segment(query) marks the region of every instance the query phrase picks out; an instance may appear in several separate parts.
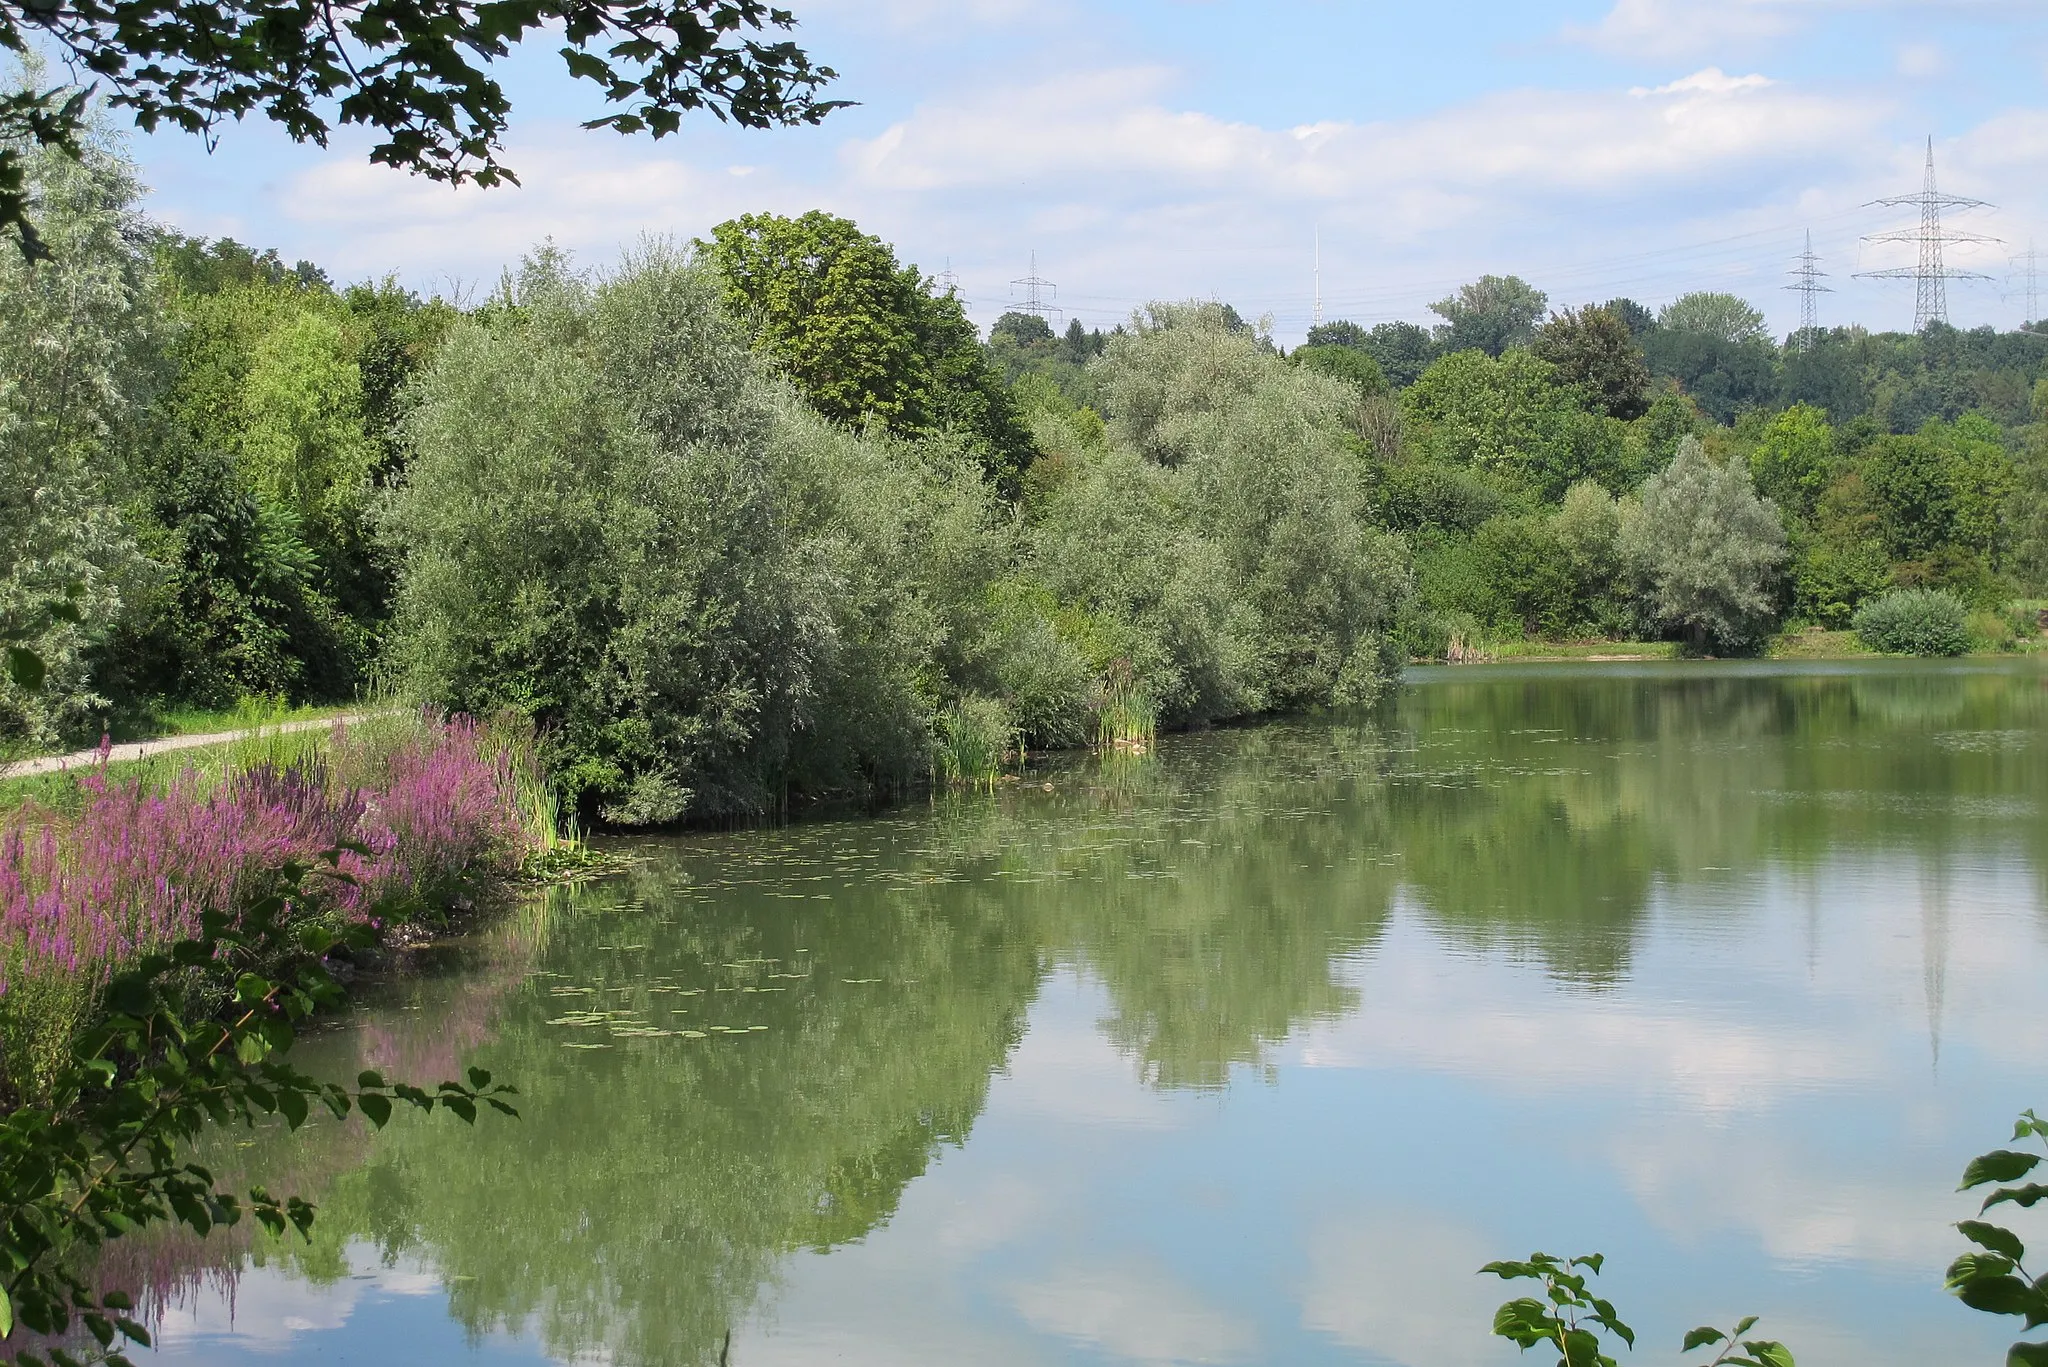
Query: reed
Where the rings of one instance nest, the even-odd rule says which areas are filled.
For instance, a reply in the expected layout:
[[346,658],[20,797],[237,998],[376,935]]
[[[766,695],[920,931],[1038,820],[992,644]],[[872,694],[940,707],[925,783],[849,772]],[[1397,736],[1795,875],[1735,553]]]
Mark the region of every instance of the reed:
[[962,787],[992,787],[1001,776],[1004,763],[1015,750],[1017,730],[1007,707],[1000,700],[969,694],[939,718],[935,756],[935,776],[940,783]]
[[1117,659],[1105,672],[1098,682],[1091,700],[1096,748],[1103,750],[1119,749],[1143,752],[1155,743],[1158,724],[1158,706],[1137,679],[1130,662]]

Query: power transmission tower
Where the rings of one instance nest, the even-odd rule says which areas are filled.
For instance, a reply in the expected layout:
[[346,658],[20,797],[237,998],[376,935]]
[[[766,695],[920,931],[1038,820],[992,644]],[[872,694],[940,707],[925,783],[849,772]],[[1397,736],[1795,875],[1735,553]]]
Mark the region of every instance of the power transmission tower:
[[1794,278],[1794,282],[1783,287],[1801,294],[1799,333],[1808,336],[1818,330],[1817,297],[1819,293],[1834,292],[1831,287],[1818,283],[1828,275],[1818,268],[1819,258],[1812,248],[1811,233],[1809,229],[1806,234],[1805,249],[1796,259],[1799,264],[1787,273]]
[[1321,284],[1320,259],[1320,232],[1318,226],[1315,236],[1314,300],[1312,311],[1312,327],[1320,327],[1324,320]]
[[935,283],[944,294],[957,294],[959,287],[959,278],[950,266],[950,257],[947,256],[945,268],[935,276]]
[[1996,242],[2000,239],[1969,233],[1944,231],[1941,222],[1942,209],[1992,208],[1987,202],[1939,193],[1937,188],[1931,135],[1927,147],[1923,189],[1919,194],[1881,198],[1867,207],[1918,207],[1920,214],[1919,226],[1865,237],[1870,243],[1907,242],[1918,244],[1919,258],[1917,266],[1856,273],[1859,278],[1890,279],[1913,279],[1917,281],[1915,331],[1923,330],[1930,322],[1948,322],[1946,282],[1951,279],[1989,279],[1983,273],[1945,266],[1943,255],[1944,245]]
[[1050,324],[1054,315],[1064,318],[1062,312],[1049,302],[1050,297],[1056,297],[1057,286],[1050,281],[1040,278],[1037,272],[1035,250],[1031,255],[1030,271],[1027,276],[1010,282],[1013,298],[1019,286],[1024,289],[1024,299],[1015,311],[1039,317]]

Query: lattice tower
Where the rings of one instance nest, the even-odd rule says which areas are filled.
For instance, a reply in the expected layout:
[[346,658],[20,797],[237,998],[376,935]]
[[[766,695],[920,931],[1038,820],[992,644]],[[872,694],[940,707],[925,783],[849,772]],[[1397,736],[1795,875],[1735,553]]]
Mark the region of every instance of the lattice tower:
[[1864,240],[1871,243],[1902,242],[1918,245],[1918,265],[1857,273],[1859,278],[1916,280],[1915,332],[1922,330],[1931,322],[1948,322],[1946,281],[1953,279],[1989,279],[1984,274],[1945,265],[1943,248],[1951,244],[1996,242],[2000,239],[1965,232],[1945,231],[1942,226],[1942,211],[1993,207],[1983,201],[1942,194],[1937,188],[1931,135],[1927,145],[1923,188],[1918,194],[1880,198],[1869,207],[1917,207],[1920,218],[1918,226],[1868,236]]

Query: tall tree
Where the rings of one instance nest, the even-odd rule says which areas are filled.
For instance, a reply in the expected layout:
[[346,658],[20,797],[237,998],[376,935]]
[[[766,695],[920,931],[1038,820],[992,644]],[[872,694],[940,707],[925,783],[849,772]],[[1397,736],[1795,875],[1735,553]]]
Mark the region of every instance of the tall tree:
[[[723,281],[727,302],[753,333],[755,347],[780,364],[824,415],[853,424],[873,417],[903,435],[950,431],[974,443],[992,477],[1010,494],[1032,455],[1031,440],[999,375],[994,371],[955,295],[938,293],[915,266],[899,264],[890,247],[848,220],[813,210],[796,219],[769,214],[746,215],[714,227],[711,242],[697,245]],[[1053,336],[1041,319],[1034,319],[1049,344]]]
[[1375,325],[1357,345],[1371,355],[1391,385],[1402,390],[1413,384],[1431,364],[1441,356],[1442,350],[1429,330],[1413,323],[1390,322]]
[[1644,354],[1626,320],[1608,309],[1589,305],[1579,311],[1570,310],[1554,315],[1538,334],[1533,348],[1537,356],[1554,366],[1561,380],[1584,391],[1590,404],[1625,422],[1643,415],[1648,410],[1650,374]]
[[1686,437],[1669,467],[1645,481],[1637,500],[1624,505],[1619,541],[1622,558],[1632,572],[1645,615],[1662,629],[1681,631],[1695,650],[1748,651],[1761,643],[1773,620],[1776,577],[1787,556],[1787,538],[1776,506],[1756,495],[1746,465],[1732,461],[1718,466],[1707,457],[1698,438]]
[[1668,331],[1708,337],[1730,344],[1760,341],[1768,336],[1765,320],[1760,312],[1734,294],[1714,292],[1693,292],[1678,297],[1658,312],[1658,327]]
[[1547,295],[1516,276],[1484,275],[1478,281],[1462,286],[1456,294],[1429,306],[1446,321],[1438,330],[1438,342],[1444,351],[1477,349],[1497,358],[1509,348],[1530,344],[1547,306]]
[[1750,465],[1756,485],[1763,494],[1801,517],[1811,516],[1819,496],[1833,478],[1836,455],[1834,433],[1824,410],[1798,403],[1773,420],[1750,457]]
[[[499,157],[511,101],[487,67],[535,30],[559,36],[569,74],[596,84],[614,110],[584,125],[664,136],[676,130],[685,111],[704,109],[747,128],[816,122],[844,103],[817,97],[835,73],[772,32],[794,28],[794,15],[756,0],[351,0],[124,0],[0,0],[0,49],[26,54],[36,44],[53,48],[146,131],[165,124],[212,138],[222,122],[260,111],[296,140],[325,146],[333,123],[364,125],[382,134],[370,159],[450,182],[517,182]],[[88,115],[85,91],[29,88],[0,97],[0,234],[10,230],[31,259],[44,252],[25,181],[28,147],[79,148]]]
[[[158,378],[155,352],[162,331],[149,286],[146,225],[138,211],[141,189],[133,168],[101,126],[81,136],[76,157],[51,147],[22,149],[22,186],[41,208],[50,244],[63,250],[62,260],[30,263],[14,252],[0,253],[0,632],[35,652],[47,675],[38,691],[0,675],[0,745],[25,741],[42,746],[87,735],[107,705],[95,649],[119,624],[146,578],[131,530],[117,512],[121,491],[114,478]],[[66,604],[65,620],[52,620],[51,604]]]

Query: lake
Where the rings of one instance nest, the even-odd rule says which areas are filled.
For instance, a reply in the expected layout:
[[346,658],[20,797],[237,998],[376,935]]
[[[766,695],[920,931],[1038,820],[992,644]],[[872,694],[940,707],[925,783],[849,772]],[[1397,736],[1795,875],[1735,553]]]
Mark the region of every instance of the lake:
[[1494,1306],[1521,1290],[1475,1269],[1535,1250],[1608,1255],[1602,1288],[1640,1335],[1633,1361],[1674,1362],[1685,1330],[1753,1313],[1808,1366],[1999,1362],[2019,1323],[1966,1311],[1940,1288],[1975,1202],[1953,1190],[1968,1157],[2006,1142],[2019,1109],[2047,1104],[2048,676],[2032,665],[1491,665],[1419,671],[1383,711],[1165,738],[1153,755],[1063,762],[993,792],[772,829],[629,842],[635,873],[542,897],[372,997],[304,1050],[309,1064],[346,1073],[370,1064],[428,1082],[475,1063],[520,1087],[521,1120],[406,1118],[378,1137],[330,1123],[285,1146],[267,1133],[214,1145],[216,1163],[321,1202],[312,1243],[164,1240],[123,1253],[153,1288],[165,1363],[761,1364],[1328,1363],[1454,1367],[1521,1360],[1488,1331]]

